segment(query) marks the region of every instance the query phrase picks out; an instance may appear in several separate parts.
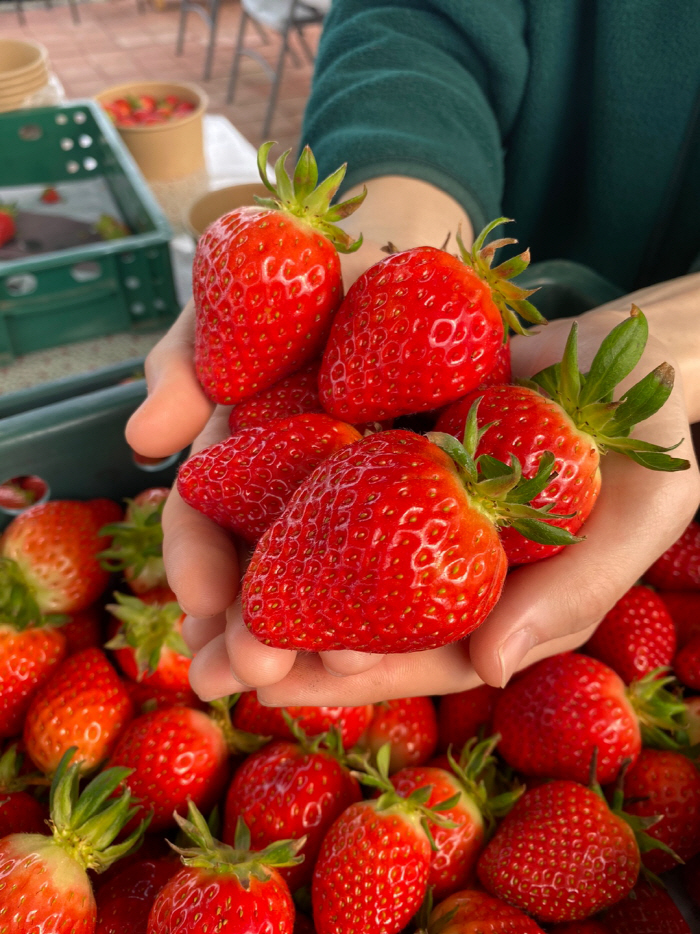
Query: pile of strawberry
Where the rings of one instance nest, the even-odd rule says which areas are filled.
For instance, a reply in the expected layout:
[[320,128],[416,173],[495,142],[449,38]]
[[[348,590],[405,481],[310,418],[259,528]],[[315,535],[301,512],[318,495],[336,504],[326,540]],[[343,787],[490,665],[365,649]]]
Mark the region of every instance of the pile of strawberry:
[[56,501],[30,506],[11,522],[0,541],[0,926],[4,934],[77,930],[99,934],[198,934],[209,931],[338,934],[578,932],[582,934],[673,934],[691,931],[658,876],[682,863],[688,895],[700,903],[700,774],[696,759],[700,732],[700,573],[700,526],[692,522],[682,537],[617,604],[582,651],[551,657],[521,672],[504,690],[485,686],[439,699],[416,697],[359,707],[265,709],[253,692],[202,705],[188,686],[189,653],[179,633],[183,615],[163,575],[161,515],[166,489],[148,489],[128,503],[125,517],[111,500]]
[[116,99],[103,105],[106,111],[117,127],[127,127],[157,125],[183,118],[194,111],[195,105],[174,95],[167,95],[162,98],[158,99],[151,95],[139,94]]

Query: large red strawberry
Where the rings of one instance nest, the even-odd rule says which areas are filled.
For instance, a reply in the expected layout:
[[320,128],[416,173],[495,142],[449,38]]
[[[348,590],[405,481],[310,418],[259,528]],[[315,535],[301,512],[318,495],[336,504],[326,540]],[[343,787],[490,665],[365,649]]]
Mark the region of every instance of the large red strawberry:
[[546,778],[566,778],[583,783],[588,781],[591,758],[597,748],[597,780],[604,785],[616,779],[626,759],[636,760],[641,750],[642,729],[657,736],[659,727],[678,732],[684,722],[685,712],[682,702],[671,696],[664,688],[669,679],[656,679],[653,674],[627,688],[616,673],[598,660],[575,653],[564,653],[543,660],[531,666],[518,679],[507,686],[497,701],[493,721],[493,730],[502,735],[498,751],[513,768],[525,775]]
[[320,362],[314,361],[266,389],[233,406],[229,415],[228,423],[232,434],[246,428],[265,426],[272,420],[286,418],[300,414],[323,411],[318,392],[317,380]]
[[0,203],[0,246],[4,245],[15,237],[16,231],[16,210],[15,205]]
[[361,740],[361,747],[376,755],[386,743],[390,743],[389,775],[408,766],[425,765],[431,758],[437,746],[437,721],[435,707],[428,697],[410,697],[387,701],[375,705],[373,718]]
[[676,634],[673,621],[661,597],[648,587],[634,586],[620,599],[604,618],[584,648],[585,652],[603,662],[615,671],[628,684],[657,668],[671,666],[676,650]]
[[[681,860],[686,861],[700,852],[700,773],[694,762],[680,752],[645,748],[624,776],[625,812],[641,817],[661,817],[659,821],[646,829],[649,836],[667,845]],[[656,874],[674,867],[679,862],[671,854],[661,849],[654,849],[642,856],[645,865]]]
[[332,824],[347,807],[361,800],[360,784],[345,765],[342,746],[331,733],[309,740],[301,730],[295,730],[296,741],[276,741],[249,756],[235,774],[227,792],[223,834],[224,842],[233,845],[239,819],[243,819],[250,831],[252,847],[258,851],[279,840],[305,838],[304,846],[297,852],[305,857],[303,862],[279,871],[292,892],[311,882],[312,873],[324,836]]
[[[46,683],[67,654],[66,639],[60,629],[49,625],[33,626],[17,622],[13,623],[0,623],[0,739],[21,734],[25,717],[33,697],[42,685]],[[0,575],[3,561],[0,557]]]
[[635,886],[632,895],[621,900],[606,912],[601,919],[606,934],[692,934],[691,929],[670,895],[662,887],[640,882]]
[[273,707],[264,707],[258,700],[255,691],[250,691],[240,696],[232,712],[232,721],[235,728],[248,733],[279,739],[293,739],[294,735],[285,717],[285,713],[293,720],[297,722],[302,730],[310,736],[316,736],[334,728],[338,730],[345,748],[350,748],[360,739],[372,719],[374,711],[373,705],[366,705],[355,707],[327,707],[293,706],[281,708]]
[[165,501],[170,491],[163,486],[145,489],[132,500],[127,500],[127,509],[123,520],[106,526],[101,531],[111,539],[110,547],[99,554],[101,565],[111,573],[122,572],[133,592],[139,594],[167,586],[162,554],[163,533],[161,520]]
[[240,821],[234,848],[216,841],[198,809],[190,802],[187,820],[177,815],[177,824],[195,845],[188,848],[176,848],[185,866],[166,883],[158,895],[149,917],[148,934],[197,934],[224,929],[231,934],[293,934],[295,909],[288,887],[277,871],[281,867],[293,865],[298,859],[297,853],[303,845],[303,841],[282,840],[259,852],[250,851],[250,835],[244,823]]
[[[525,478],[534,477],[545,451],[554,452],[556,475],[531,503],[535,507],[550,506],[555,513],[570,517],[554,523],[575,535],[587,519],[601,490],[600,455],[612,450],[621,453],[651,469],[668,471],[688,469],[689,462],[666,454],[667,449],[628,436],[632,428],[662,407],[672,390],[674,378],[672,367],[662,364],[626,392],[616,404],[610,400],[617,384],[635,368],[645,347],[649,325],[640,310],[633,306],[631,316],[613,329],[602,343],[586,375],[578,369],[577,324],[573,324],[561,364],[548,368],[533,376],[529,386],[495,386],[474,392],[447,408],[439,418],[435,429],[462,439],[471,407],[479,400],[477,422],[482,431],[476,453],[507,462],[512,452],[517,452]],[[501,532],[510,565],[528,563],[556,553],[563,546],[527,541],[516,527]]]
[[451,745],[456,755],[470,738],[479,736],[481,730],[484,737],[492,732],[491,725],[496,702],[502,689],[483,684],[476,688],[442,696],[439,701],[438,712],[438,749],[444,753]]
[[87,869],[102,871],[137,845],[144,830],[144,824],[118,843],[114,843],[127,821],[134,815],[128,790],[117,799],[110,797],[126,776],[126,770],[116,769],[101,773],[79,794],[79,764],[68,765],[71,755],[69,751],[63,758],[53,780],[51,791],[51,816],[52,836],[27,833],[12,834],[0,840],[0,923],[4,934],[28,934],[32,932],[84,932],[90,934],[95,931],[96,905]]
[[455,400],[478,386],[494,368],[506,335],[504,324],[524,333],[517,314],[534,323],[545,321],[526,299],[531,293],[506,280],[525,269],[530,259],[527,252],[493,269],[491,265],[496,247],[514,240],[495,241],[484,247],[485,236],[507,219],[501,217],[487,226],[476,239],[471,254],[460,241],[461,259],[434,247],[420,247],[390,255],[363,273],[351,287],[334,320],[319,372],[319,394],[327,412],[354,424],[432,410]]
[[177,484],[178,492],[188,504],[249,542],[257,541],[269,525],[282,514],[293,493],[320,463],[337,451],[360,439],[360,435],[354,428],[327,415],[310,413],[295,416],[260,427],[243,429],[230,437],[195,453],[180,467]]
[[674,673],[681,684],[694,690],[700,690],[700,634],[692,637],[678,652],[673,661]]
[[16,833],[44,834],[49,832],[46,821],[48,813],[44,805],[28,791],[32,784],[44,784],[39,775],[20,775],[22,758],[17,751],[17,744],[9,746],[0,758],[0,838]]
[[76,747],[75,763],[84,771],[90,771],[109,756],[120,735],[133,716],[133,705],[116,672],[100,649],[89,648],[66,659],[48,682],[37,691],[28,710],[24,724],[24,743],[33,762],[47,774],[54,773],[68,748]]
[[5,531],[0,542],[0,555],[5,559],[0,566],[0,612],[13,619],[37,610],[43,614],[77,612],[94,603],[108,585],[109,574],[100,567],[97,556],[107,542],[99,533],[110,511],[112,516],[121,514],[118,506],[107,500],[82,501],[54,500],[31,507],[15,518]]
[[[408,798],[399,797],[388,779],[389,745],[378,754],[376,771],[364,763],[366,774],[357,776],[364,782],[382,791],[378,798],[353,804],[344,811],[326,834],[315,867],[312,886],[313,916],[317,934],[345,934],[349,931],[360,931],[364,934],[396,934],[401,931],[421,905],[427,890],[431,852],[426,820],[441,822],[434,810],[425,807],[430,789],[420,788]],[[451,799],[440,804],[449,808],[456,802]]]
[[430,915],[428,934],[544,934],[537,923],[522,912],[503,901],[483,891],[474,889],[466,889],[456,893],[439,904]]
[[654,587],[677,591],[700,591],[700,523],[692,521],[677,541],[657,559],[645,575],[645,580]]
[[149,914],[157,896],[165,884],[182,866],[181,862],[172,855],[153,859],[138,859],[117,873],[105,884],[100,886],[96,894],[98,918],[94,934],[146,934]]
[[174,599],[163,602],[163,591],[149,591],[140,598],[120,593],[114,593],[117,604],[109,604],[107,608],[115,619],[119,620],[121,624],[117,633],[105,646],[115,651],[116,660],[126,676],[135,681],[147,681],[157,687],[172,691],[188,691],[191,654],[181,635],[181,629],[185,614]]
[[507,564],[497,531],[498,522],[510,522],[542,540],[555,540],[562,532],[539,520],[552,518],[524,505],[547,480],[553,457],[544,457],[537,483],[530,481],[522,492],[517,464],[487,465],[487,475],[480,474],[470,452],[479,440],[477,431],[466,448],[445,434],[452,457],[423,437],[403,430],[390,430],[366,437],[329,457],[296,489],[283,515],[270,526],[257,545],[243,583],[243,615],[248,628],[264,643],[277,647],[316,651],[346,649],[381,652],[406,652],[433,648],[462,639],[482,623],[500,596]]
[[303,150],[291,181],[284,166],[288,151],[275,164],[276,188],[268,182],[266,166],[272,143],[266,143],[259,149],[258,162],[261,178],[271,194],[255,207],[238,208],[216,220],[199,240],[194,260],[193,285],[196,319],[195,360],[197,374],[207,396],[213,401],[230,405],[264,390],[319,356],[326,340],[332,317],[341,300],[343,292],[338,251],[351,252],[360,246],[361,238],[355,242],[334,223],[357,209],[365,194],[330,207],[346,171],[342,166],[317,187],[317,166],[308,146]]
[[501,823],[480,857],[477,868],[479,879],[489,892],[544,921],[562,921],[583,919],[623,898],[635,886],[640,868],[640,849],[633,829],[620,813],[609,808],[599,788],[592,790],[573,781],[554,780],[527,791]]

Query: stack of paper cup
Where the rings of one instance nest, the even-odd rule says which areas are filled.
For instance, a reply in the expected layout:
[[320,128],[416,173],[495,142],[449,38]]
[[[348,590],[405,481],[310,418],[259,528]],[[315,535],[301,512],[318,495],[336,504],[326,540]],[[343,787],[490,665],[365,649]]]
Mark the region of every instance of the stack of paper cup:
[[0,112],[14,110],[26,105],[32,98],[49,83],[49,68],[47,51],[42,45],[30,41],[0,38]]

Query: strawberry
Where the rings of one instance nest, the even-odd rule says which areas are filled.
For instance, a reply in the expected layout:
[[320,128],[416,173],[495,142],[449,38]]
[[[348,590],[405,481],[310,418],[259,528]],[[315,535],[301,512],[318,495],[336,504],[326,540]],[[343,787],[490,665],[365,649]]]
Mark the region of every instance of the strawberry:
[[11,834],[21,833],[40,834],[48,834],[47,821],[48,813],[43,804],[27,791],[29,785],[44,784],[39,776],[20,775],[22,758],[17,751],[17,744],[9,746],[0,758],[0,839]]
[[492,385],[507,384],[512,382],[511,353],[510,344],[510,340],[506,339],[497,352],[496,361],[494,367],[487,376],[483,379],[479,385],[482,388]]
[[632,895],[620,901],[604,914],[602,921],[607,934],[692,934],[690,928],[670,896],[663,888],[640,882],[634,889]]
[[284,166],[288,151],[275,164],[276,189],[268,180],[266,166],[272,143],[264,143],[258,154],[259,175],[271,194],[253,207],[238,208],[212,223],[197,244],[193,270],[193,285],[196,320],[195,361],[198,378],[211,401],[232,405],[271,386],[316,358],[325,344],[331,319],[343,295],[338,251],[351,252],[360,247],[361,239],[353,242],[334,222],[352,213],[364,199],[364,194],[332,207],[330,203],[346,173],[343,165],[316,188],[318,175],[316,163],[308,146],[302,152],[291,181]]
[[[561,363],[535,374],[526,386],[495,386],[473,393],[446,409],[436,424],[436,432],[446,432],[461,439],[471,407],[478,402],[478,424],[482,432],[476,454],[507,461],[513,451],[517,451],[525,478],[535,476],[545,450],[554,452],[556,477],[532,501],[533,507],[548,507],[568,517],[554,523],[575,535],[588,517],[600,492],[600,455],[612,450],[621,453],[650,469],[669,471],[689,469],[689,462],[666,454],[667,449],[628,437],[632,428],[662,407],[673,388],[674,374],[669,364],[661,364],[614,403],[610,400],[616,385],[636,367],[646,344],[649,326],[642,312],[633,305],[630,317],[614,328],[602,343],[586,375],[578,369],[577,324],[573,324]],[[527,541],[516,527],[502,530],[502,540],[510,564],[528,563],[557,553],[562,545]]]
[[9,479],[0,484],[0,506],[6,513],[17,514],[39,501],[44,502],[49,498],[49,488],[45,480],[35,475],[21,475]]
[[430,787],[430,795],[425,803],[429,807],[456,796],[456,803],[448,810],[441,810],[442,815],[452,822],[452,827],[437,827],[433,829],[434,850],[431,857],[428,885],[435,900],[439,901],[466,886],[472,877],[478,857],[485,844],[489,832],[495,825],[495,818],[506,814],[524,788],[520,788],[500,796],[493,795],[493,772],[496,761],[491,754],[497,742],[497,736],[477,744],[473,740],[464,751],[459,763],[451,758],[449,771],[429,766],[403,768],[392,776],[392,783],[400,796],[408,798],[416,789]]
[[429,809],[425,804],[430,790],[422,787],[407,798],[398,796],[388,778],[389,748],[388,744],[377,754],[377,769],[372,768],[364,761],[355,757],[355,762],[366,770],[364,774],[356,773],[362,782],[382,791],[379,798],[354,804],[347,808],[333,824],[324,839],[314,871],[312,887],[313,918],[317,934],[345,934],[350,930],[365,934],[398,934],[417,910],[426,895],[432,850],[426,821],[446,822],[436,814],[436,810],[454,806],[455,800],[451,799]]
[[317,380],[320,362],[314,361],[266,389],[233,406],[229,415],[228,423],[232,435],[244,428],[263,427],[273,420],[288,418],[292,416],[307,413],[319,413],[323,411],[318,394]]
[[668,591],[664,590],[659,593],[674,622],[676,632],[678,648],[682,648],[693,636],[700,633],[700,592],[686,591]]
[[156,687],[172,691],[188,691],[191,653],[180,634],[185,615],[176,601],[162,602],[162,591],[150,591],[139,597],[118,593],[113,594],[118,603],[107,605],[107,610],[122,623],[117,633],[105,646],[115,651],[115,658],[126,677],[136,681],[147,681]]
[[46,204],[54,204],[59,203],[63,200],[58,190],[53,186],[48,186],[43,191],[40,197],[41,201]]
[[293,734],[284,715],[286,713],[292,720],[296,721],[301,729],[310,736],[316,736],[334,728],[338,730],[344,747],[349,749],[359,740],[372,719],[374,712],[373,704],[355,707],[326,707],[294,706],[281,708],[265,707],[258,701],[256,693],[252,691],[241,695],[233,709],[232,721],[235,728],[248,733],[268,736],[277,739],[294,739]]
[[363,273],[351,287],[332,324],[319,375],[319,393],[324,409],[334,416],[354,424],[428,411],[455,400],[478,386],[494,368],[505,339],[504,323],[524,334],[515,311],[531,322],[544,323],[544,319],[526,299],[531,293],[506,280],[525,269],[530,259],[527,252],[491,270],[495,248],[515,240],[498,240],[484,247],[485,236],[507,219],[501,217],[487,226],[477,238],[470,254],[460,240],[461,259],[434,247],[420,247],[388,256]]
[[678,680],[684,685],[695,690],[700,690],[700,633],[690,639],[688,643],[679,650],[673,661],[673,669]]
[[146,934],[149,914],[159,892],[170,878],[181,869],[181,862],[172,856],[154,859],[139,859],[117,872],[108,883],[100,887],[96,895],[97,913],[97,924],[94,934]]
[[634,586],[620,599],[604,618],[582,650],[603,662],[615,671],[627,684],[662,666],[670,666],[676,650],[676,634],[673,621],[661,597],[646,586]]
[[620,811],[618,797],[611,811],[598,787],[594,790],[569,780],[554,780],[527,791],[501,823],[479,858],[477,869],[479,880],[490,893],[531,914],[541,921],[566,921],[584,919],[623,898],[635,886],[640,868],[640,849],[633,829]]
[[309,413],[295,416],[260,427],[243,429],[232,436],[194,454],[180,467],[177,484],[178,491],[185,502],[249,542],[257,541],[269,525],[281,515],[293,493],[318,465],[335,452],[360,439],[360,434],[353,428],[324,414]]
[[544,934],[538,924],[522,912],[503,901],[479,890],[465,889],[442,901],[431,913],[428,934],[489,934]]
[[[0,739],[20,734],[27,711],[35,694],[50,678],[67,654],[66,639],[61,630],[48,625],[34,626],[20,624],[0,623]],[[3,559],[0,558],[0,582],[3,574]],[[4,601],[0,589],[0,603]]]
[[[680,752],[644,748],[637,760],[627,771],[624,779],[625,809],[627,813],[642,817],[662,817],[658,821],[647,829],[649,836],[666,844],[683,862],[700,852],[700,773],[694,763]],[[674,867],[679,860],[665,850],[653,849],[642,857],[645,866],[656,874]]]
[[278,841],[260,852],[250,852],[250,835],[244,823],[240,821],[234,848],[215,841],[204,819],[190,801],[188,820],[177,815],[177,824],[196,846],[189,848],[174,847],[180,854],[184,867],[166,883],[158,895],[149,917],[148,934],[178,934],[185,931],[202,932],[226,929],[227,934],[293,934],[295,908],[288,888],[277,868],[294,865],[298,860],[297,854],[304,841]]
[[178,690],[170,690],[153,685],[148,678],[140,682],[133,681],[125,677],[122,682],[133,703],[136,715],[168,707],[179,706],[205,710],[206,706],[197,696],[191,688]]
[[14,205],[0,203],[0,247],[4,245],[15,237],[16,231],[16,209]]
[[54,777],[51,789],[51,837],[38,834],[13,834],[0,840],[0,882],[3,934],[28,934],[32,932],[94,932],[96,920],[96,905],[87,870],[102,871],[137,845],[145,828],[144,823],[118,844],[113,843],[133,813],[129,793],[125,791],[116,801],[111,795],[127,774],[123,769],[108,770],[95,777],[79,796],[80,764],[70,764],[71,750],[63,757]]
[[61,624],[60,630],[66,640],[67,655],[72,655],[89,648],[100,646],[102,641],[101,625],[102,615],[102,607],[98,604],[93,604],[83,610],[68,615],[67,621]]
[[305,838],[304,845],[298,852],[305,857],[303,862],[280,870],[280,875],[284,878],[292,892],[311,882],[314,866],[325,834],[342,812],[362,798],[359,783],[344,764],[343,749],[338,734],[324,734],[310,741],[299,727],[295,728],[296,742],[276,741],[248,757],[236,773],[229,787],[226,798],[223,838],[225,843],[234,844],[237,822],[242,819],[250,829],[252,846],[258,850],[285,838]]
[[574,653],[565,653],[544,659],[528,668],[519,679],[506,687],[496,704],[493,721],[493,730],[501,735],[499,752],[510,766],[524,775],[587,781],[592,753],[597,750],[597,780],[603,784],[615,781],[626,759],[636,760],[641,750],[642,731],[649,739],[661,737],[661,729],[677,732],[684,723],[685,709],[682,703],[664,690],[669,678],[658,679],[655,672],[625,689],[624,683],[616,673],[598,660]]
[[437,745],[437,721],[435,707],[428,697],[412,697],[392,700],[375,705],[373,718],[361,741],[361,746],[376,755],[387,742],[390,746],[389,775],[408,766],[420,766],[428,762],[434,753]]
[[122,571],[133,593],[142,594],[154,589],[168,587],[162,557],[163,534],[161,521],[164,504],[169,492],[168,488],[156,487],[141,492],[132,500],[127,500],[127,509],[123,521],[109,524],[101,532],[111,538],[110,546],[99,554],[101,566],[111,573]]
[[119,219],[111,215],[106,214],[102,214],[94,225],[94,230],[102,240],[111,240],[120,239],[129,236],[131,232],[129,227]]
[[24,744],[33,762],[45,773],[54,774],[62,757],[71,746],[76,748],[74,763],[84,772],[92,770],[110,754],[123,730],[133,716],[133,705],[114,669],[100,649],[89,648],[66,659],[50,680],[37,691],[28,710],[24,724]]
[[677,541],[655,561],[644,576],[645,581],[655,588],[679,591],[700,591],[700,523],[692,521]]
[[462,639],[482,623],[500,596],[507,564],[496,525],[507,521],[542,540],[574,540],[540,520],[553,518],[524,504],[547,481],[553,456],[544,457],[537,480],[522,488],[517,464],[487,464],[487,474],[480,473],[470,453],[479,441],[476,428],[464,447],[448,435],[441,435],[451,456],[425,438],[404,430],[390,430],[368,436],[329,457],[295,491],[284,513],[269,527],[257,545],[243,583],[243,617],[249,629],[260,641],[275,647],[316,651],[350,649],[387,653],[426,650]]
[[438,749],[444,753],[450,746],[459,751],[470,738],[490,734],[494,708],[502,689],[483,684],[476,688],[442,696],[439,701],[438,712]]
[[31,507],[15,518],[4,532],[0,545],[0,554],[4,560],[0,562],[0,612],[15,618],[30,616],[36,619],[36,610],[43,614],[77,612],[94,603],[104,590],[109,580],[109,574],[98,565],[97,554],[106,543],[99,533],[105,511],[117,505],[105,500],[86,502],[55,500]]

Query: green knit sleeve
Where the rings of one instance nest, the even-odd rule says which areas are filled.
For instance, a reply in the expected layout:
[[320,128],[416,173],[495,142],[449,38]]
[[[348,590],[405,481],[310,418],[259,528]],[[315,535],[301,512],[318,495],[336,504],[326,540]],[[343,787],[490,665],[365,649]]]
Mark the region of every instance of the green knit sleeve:
[[304,140],[311,145],[322,171],[328,172],[347,161],[346,187],[386,174],[406,175],[428,181],[449,193],[464,206],[476,229],[499,214],[503,188],[503,154],[525,90],[528,70],[524,0],[334,0],[320,43],[312,91],[305,117]]

